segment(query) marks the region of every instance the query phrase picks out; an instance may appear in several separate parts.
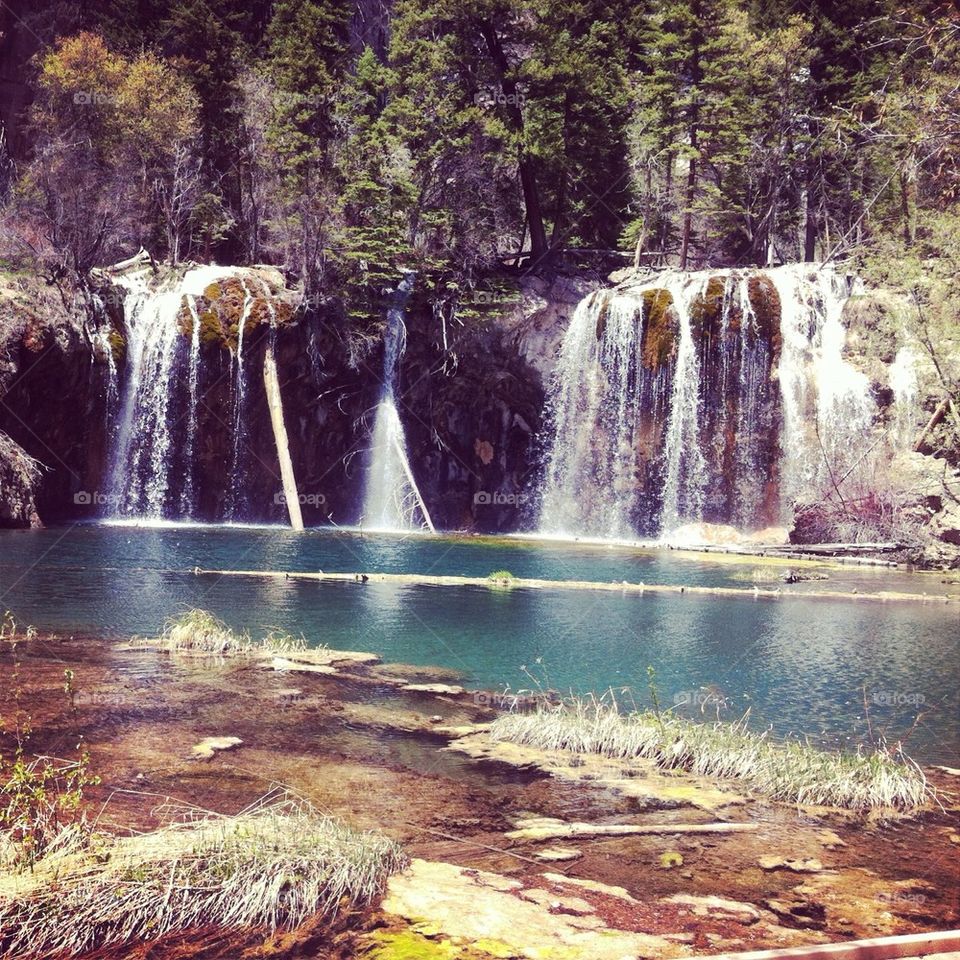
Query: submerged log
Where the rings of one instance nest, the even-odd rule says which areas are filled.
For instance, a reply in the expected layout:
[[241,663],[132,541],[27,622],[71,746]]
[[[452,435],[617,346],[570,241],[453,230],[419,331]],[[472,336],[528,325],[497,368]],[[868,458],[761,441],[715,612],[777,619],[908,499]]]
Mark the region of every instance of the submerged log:
[[602,582],[598,581],[556,580],[517,578],[492,580],[491,578],[389,573],[342,573],[248,570],[208,570],[197,567],[192,570],[196,575],[231,576],[348,582],[361,584],[384,583],[457,587],[462,586],[485,587],[496,590],[520,588],[534,589],[584,590],[639,594],[691,595],[751,598],[756,599],[820,599],[881,601],[959,603],[960,595],[934,595],[886,591],[870,593],[857,591],[823,590],[790,592],[778,587],[713,587],[694,585],[632,583],[625,581]]

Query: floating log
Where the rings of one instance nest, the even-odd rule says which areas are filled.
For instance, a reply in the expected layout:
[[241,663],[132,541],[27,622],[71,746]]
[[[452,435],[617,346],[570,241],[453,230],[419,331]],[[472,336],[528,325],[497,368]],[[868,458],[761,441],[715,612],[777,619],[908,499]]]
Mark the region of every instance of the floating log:
[[467,586],[506,589],[516,588],[601,591],[642,595],[646,593],[762,599],[816,599],[956,603],[960,602],[960,595],[933,595],[884,591],[869,593],[833,590],[795,591],[765,587],[713,587],[690,585],[630,583],[626,581],[612,582],[512,578],[497,579],[474,577],[386,573],[338,573],[252,570],[208,570],[197,567],[192,570],[196,575],[233,576],[256,578],[282,578],[292,580],[368,583],[392,583],[400,585],[420,585],[458,587]]

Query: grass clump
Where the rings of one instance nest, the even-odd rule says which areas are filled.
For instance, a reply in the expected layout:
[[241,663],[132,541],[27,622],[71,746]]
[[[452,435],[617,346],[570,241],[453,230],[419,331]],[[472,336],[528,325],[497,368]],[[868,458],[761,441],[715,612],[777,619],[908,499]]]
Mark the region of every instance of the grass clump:
[[517,578],[509,571],[505,570],[498,570],[489,574],[487,579],[492,583],[501,584],[508,584]]
[[341,906],[367,903],[382,891],[389,876],[406,865],[405,855],[393,841],[375,834],[357,832],[329,817],[320,815],[306,801],[285,796],[264,800],[236,817],[206,815],[140,836],[114,839],[86,857],[71,857],[47,864],[18,879],[18,886],[0,879],[0,930],[4,931],[6,957],[75,954],[96,948],[161,937],[168,933],[199,926],[293,928],[316,914],[333,915]]
[[176,651],[195,651],[218,654],[225,654],[250,650],[252,643],[249,635],[237,633],[209,611],[198,609],[191,609],[176,617],[172,617],[167,620],[160,640],[163,646]]
[[699,723],[662,711],[621,712],[615,702],[593,698],[571,698],[557,706],[541,705],[534,713],[512,713],[497,718],[489,729],[492,738],[538,748],[597,754],[618,759],[650,758],[660,767],[683,769],[697,775],[741,780],[758,792],[777,800],[866,811],[877,809],[917,810],[932,794],[921,768],[908,757],[882,749],[854,753],[826,752],[797,741],[776,741],[746,729],[746,717],[736,723]]
[[160,646],[171,651],[190,651],[220,655],[268,653],[275,654],[290,654],[303,651],[307,648],[307,639],[302,635],[294,635],[277,628],[271,628],[265,636],[258,640],[252,639],[247,632],[238,633],[209,611],[192,609],[176,617],[169,618],[159,639]]

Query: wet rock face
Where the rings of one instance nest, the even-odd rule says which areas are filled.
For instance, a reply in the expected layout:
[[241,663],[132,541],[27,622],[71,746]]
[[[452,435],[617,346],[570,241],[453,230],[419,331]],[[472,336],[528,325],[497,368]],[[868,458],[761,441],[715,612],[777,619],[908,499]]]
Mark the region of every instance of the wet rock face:
[[[541,371],[525,358],[517,340],[517,327],[537,322],[533,314],[519,315],[516,326],[482,318],[448,329],[446,349],[434,315],[420,312],[408,314],[407,352],[401,363],[397,395],[400,414],[406,429],[412,466],[437,528],[464,529],[493,532],[517,529],[532,504],[525,498],[536,462],[535,440],[541,425],[544,393]],[[544,337],[543,326],[535,336]]]
[[738,297],[736,286],[722,277],[712,277],[690,307],[691,330],[698,345],[701,368],[701,448],[711,476],[716,480],[706,492],[703,518],[710,523],[729,523],[747,529],[775,525],[779,516],[778,466],[780,457],[779,439],[782,414],[775,376],[780,357],[780,298],[772,281],[761,273],[747,279],[745,300]]
[[[109,369],[106,354],[94,345],[89,300],[68,295],[65,301],[56,290],[31,277],[9,283],[0,279],[0,431],[11,440],[6,455],[0,452],[0,522],[12,526],[29,526],[83,516],[98,491],[107,453],[106,422]],[[39,464],[35,470],[28,466],[31,460]]]
[[40,476],[40,465],[5,434],[0,433],[0,527],[35,527],[41,525],[36,506],[36,489]]

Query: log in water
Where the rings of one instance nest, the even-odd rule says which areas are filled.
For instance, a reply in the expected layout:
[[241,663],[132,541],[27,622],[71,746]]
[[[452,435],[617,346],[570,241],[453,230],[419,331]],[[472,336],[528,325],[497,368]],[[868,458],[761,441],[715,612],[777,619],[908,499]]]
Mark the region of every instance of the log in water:
[[686,585],[632,583],[625,581],[610,581],[554,580],[510,577],[504,578],[365,572],[315,572],[244,570],[210,570],[194,567],[194,574],[204,576],[229,576],[360,583],[392,583],[400,585],[423,585],[453,587],[464,586],[482,586],[494,589],[543,589],[600,591],[639,594],[696,595],[737,597],[759,599],[819,599],[912,602],[959,603],[960,595],[937,596],[893,591],[862,592],[818,589],[804,592],[765,587],[723,587]]

